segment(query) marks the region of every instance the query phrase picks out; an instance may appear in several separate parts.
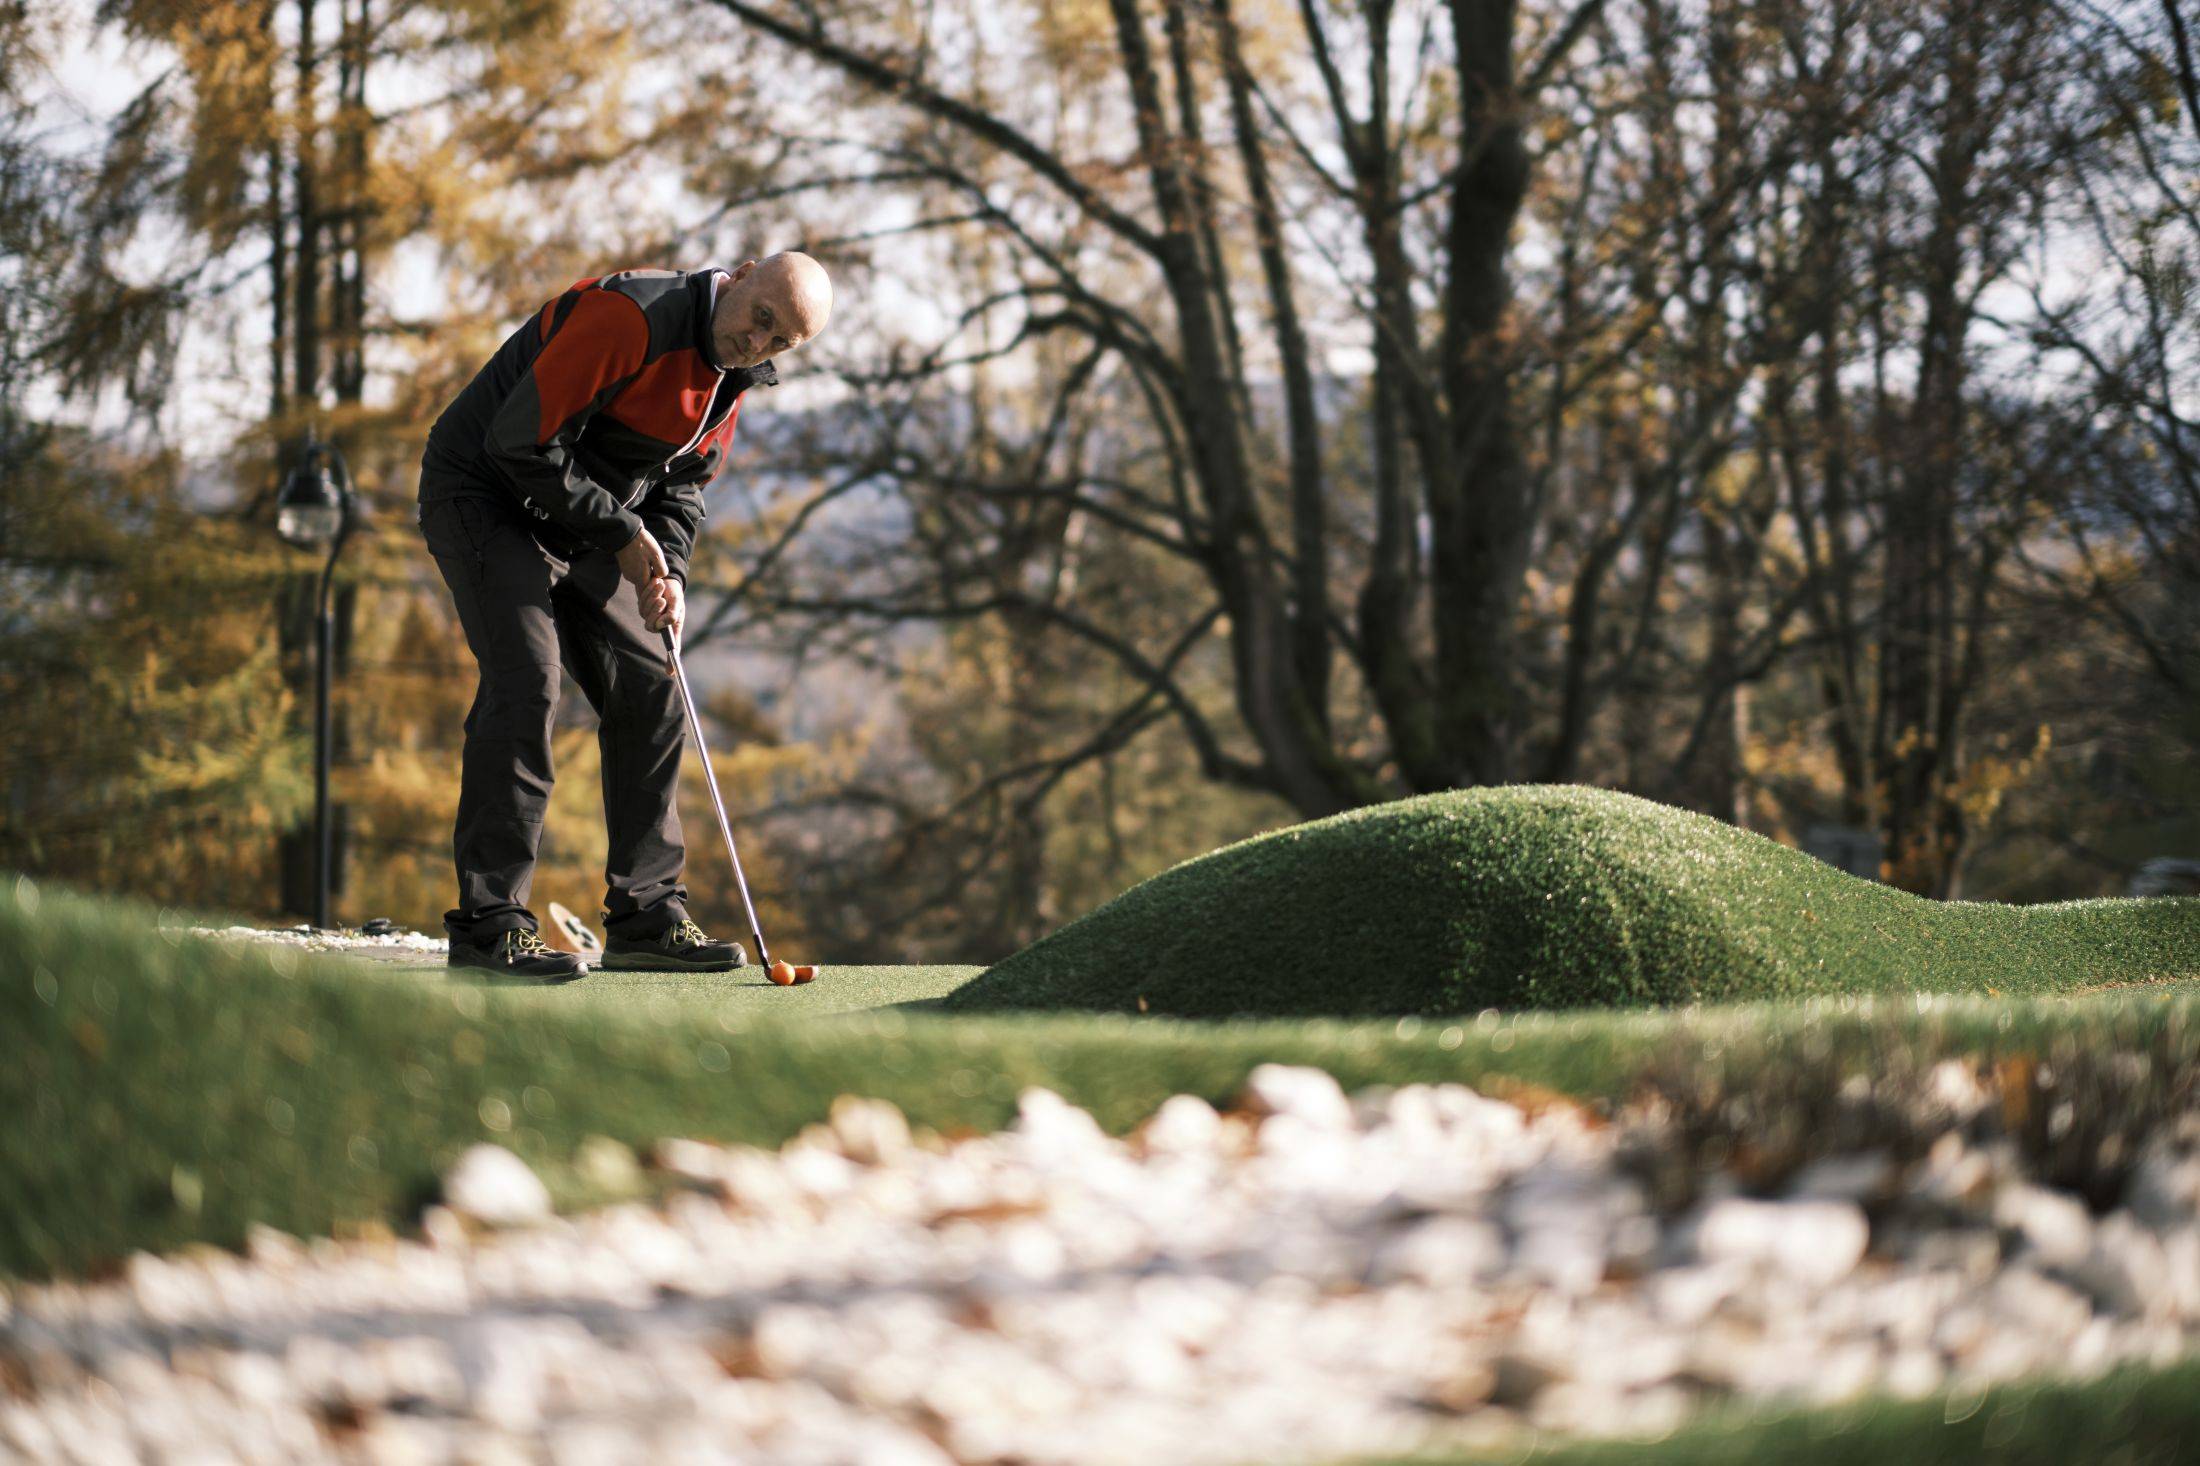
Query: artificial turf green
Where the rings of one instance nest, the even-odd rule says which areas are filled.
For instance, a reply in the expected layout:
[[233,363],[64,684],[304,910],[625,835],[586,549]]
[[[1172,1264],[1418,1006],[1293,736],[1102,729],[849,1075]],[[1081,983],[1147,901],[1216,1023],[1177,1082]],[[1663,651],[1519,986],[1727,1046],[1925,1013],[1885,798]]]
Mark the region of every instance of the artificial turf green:
[[1572,786],[1521,786],[1440,793],[1371,807],[1255,837],[1168,870],[991,968],[944,1001],[955,1013],[1015,1009],[1145,1012],[1192,1017],[1424,1015],[1913,991],[2042,994],[2094,985],[2200,976],[2200,899],[2094,900],[2025,907],[1926,900],[1847,875],[1803,853],[1715,820],[1619,793]]
[[2186,1362],[2159,1369],[2128,1367],[2083,1381],[2023,1380],[1984,1390],[1909,1401],[1874,1398],[1822,1409],[1767,1412],[1733,1408],[1708,1411],[1661,1441],[1553,1441],[1499,1453],[1406,1458],[1389,1466],[1482,1466],[1501,1461],[1511,1466],[1800,1466],[2063,1466],[2081,1462],[2137,1466],[2176,1466],[2193,1461],[2200,1436],[2200,1363]]
[[[907,965],[826,966],[810,984],[777,987],[754,965],[728,973],[697,973],[658,971],[593,971],[574,984],[532,990],[545,1002],[563,1002],[575,995],[607,999],[667,996],[702,1001],[764,1016],[808,1017],[902,1005],[927,1005],[945,996],[980,971],[977,966]],[[445,968],[424,969],[436,976],[445,976]]]
[[731,1001],[724,989],[504,989],[273,948],[246,948],[161,934],[145,909],[0,881],[0,1202],[0,1275],[87,1274],[138,1250],[240,1242],[253,1221],[305,1236],[366,1224],[410,1226],[457,1152],[480,1139],[512,1146],[545,1176],[562,1205],[595,1199],[578,1158],[588,1137],[604,1135],[639,1148],[671,1135],[778,1145],[848,1092],[889,1099],[919,1126],[946,1132],[997,1129],[1027,1086],[1052,1088],[1120,1133],[1178,1092],[1227,1101],[1258,1062],[1319,1065],[1352,1089],[1388,1081],[1524,1082],[1594,1099],[1628,1096],[1655,1075],[1682,1075],[1707,1110],[1741,1114],[1729,1096],[1761,1102],[1770,1081],[1782,1087],[1763,1115],[1805,1118],[1851,1074],[1917,1071],[1944,1054],[2032,1055],[2065,1076],[2087,1055],[2133,1056],[2143,1089],[2091,1107],[2131,1117],[2191,1095],[2200,1076],[2200,994],[2167,988],[2048,1000],[1825,1000],[1663,1012],[1481,1015],[1478,1019],[1200,1023],[1089,1014],[952,1017],[908,1006],[797,1018],[771,1002]]

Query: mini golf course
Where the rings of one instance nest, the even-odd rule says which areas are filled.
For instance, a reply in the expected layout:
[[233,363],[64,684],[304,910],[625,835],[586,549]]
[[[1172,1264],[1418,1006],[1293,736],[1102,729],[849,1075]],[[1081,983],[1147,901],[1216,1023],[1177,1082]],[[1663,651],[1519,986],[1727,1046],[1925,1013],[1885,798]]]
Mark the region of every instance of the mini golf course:
[[1257,1062],[1313,1063],[1350,1085],[1503,1077],[1591,1098],[1624,1095],[1650,1067],[1702,1071],[1707,1085],[1743,1090],[1774,1070],[1835,1087],[1841,1074],[1962,1052],[2160,1051],[2165,1094],[2200,1070],[2190,1027],[2200,1013],[2200,901],[2096,901],[2030,908],[1931,903],[1854,879],[1773,842],[1643,800],[1573,788],[1516,788],[1413,799],[1265,835],[1175,867],[993,968],[845,967],[804,988],[776,989],[758,974],[599,974],[561,989],[496,988],[420,970],[185,938],[146,908],[0,881],[0,1024],[14,1053],[0,1068],[0,1106],[19,1120],[0,1132],[0,1273],[46,1275],[95,1268],[136,1248],[237,1241],[253,1219],[306,1235],[348,1224],[406,1222],[450,1155],[485,1137],[515,1148],[571,1203],[589,1199],[571,1159],[592,1134],[643,1146],[667,1134],[778,1144],[848,1091],[882,1097],[938,1130],[995,1128],[1027,1085],[1051,1087],[1121,1131],[1179,1091],[1225,1100]]
[[[1806,1160],[1855,1076],[1915,1090],[1938,1060],[1956,1055],[2027,1075],[2048,1070],[2079,1110],[2078,1138],[2182,1112],[2200,1082],[2200,900],[2094,901],[2028,908],[1923,901],[1851,878],[1775,843],[1644,801],[1583,789],[1522,788],[1430,796],[1278,831],[1174,867],[995,967],[840,967],[804,988],[775,989],[759,975],[602,974],[556,990],[485,986],[445,972],[190,938],[149,908],[0,879],[0,1110],[0,1277],[98,1276],[135,1251],[239,1245],[255,1222],[305,1237],[410,1229],[455,1155],[483,1139],[519,1153],[569,1208],[636,1194],[586,1164],[599,1136],[642,1151],[665,1136],[779,1145],[851,1092],[890,1100],[918,1127],[948,1134],[1001,1128],[1028,1086],[1048,1087],[1122,1133],[1176,1093],[1227,1103],[1264,1061],[1325,1068],[1348,1089],[1430,1080],[1606,1101],[1656,1088],[1725,1125],[1738,1114],[1758,1152]],[[2107,1397],[2075,1386],[2086,1410]]]

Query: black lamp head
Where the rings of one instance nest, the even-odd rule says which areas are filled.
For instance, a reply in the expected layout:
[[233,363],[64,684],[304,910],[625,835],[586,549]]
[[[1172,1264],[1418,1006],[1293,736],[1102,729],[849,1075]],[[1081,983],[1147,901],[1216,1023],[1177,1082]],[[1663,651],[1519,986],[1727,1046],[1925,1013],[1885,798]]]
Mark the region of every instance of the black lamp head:
[[277,499],[277,533],[285,542],[300,548],[326,547],[342,529],[348,506],[341,481],[328,462],[330,449],[314,442],[290,474]]

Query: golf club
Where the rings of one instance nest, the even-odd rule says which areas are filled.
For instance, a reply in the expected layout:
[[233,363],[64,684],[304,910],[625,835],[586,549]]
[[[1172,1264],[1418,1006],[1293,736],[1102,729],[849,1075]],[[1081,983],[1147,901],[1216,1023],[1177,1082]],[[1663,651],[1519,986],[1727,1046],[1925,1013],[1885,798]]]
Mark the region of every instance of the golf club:
[[726,842],[737,884],[755,942],[759,964],[768,975],[772,964],[745,878],[727,813],[715,777],[698,712],[684,670],[677,638],[672,628],[667,626],[661,631],[685,711],[688,726],[703,768],[719,826]]

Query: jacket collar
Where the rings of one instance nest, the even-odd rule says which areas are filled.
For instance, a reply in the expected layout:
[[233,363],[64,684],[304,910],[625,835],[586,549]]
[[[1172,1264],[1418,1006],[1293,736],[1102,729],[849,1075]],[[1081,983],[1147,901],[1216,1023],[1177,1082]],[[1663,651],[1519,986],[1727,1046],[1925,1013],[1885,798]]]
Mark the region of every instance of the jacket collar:
[[753,367],[728,367],[721,363],[716,354],[711,325],[719,282],[730,281],[730,272],[714,267],[707,267],[689,275],[689,288],[696,304],[696,346],[704,361],[722,376],[730,377],[736,394],[752,386],[775,386],[779,382],[774,363],[768,360]]

